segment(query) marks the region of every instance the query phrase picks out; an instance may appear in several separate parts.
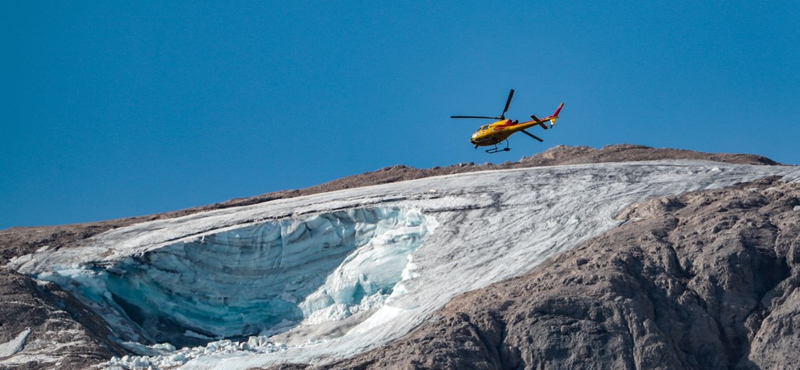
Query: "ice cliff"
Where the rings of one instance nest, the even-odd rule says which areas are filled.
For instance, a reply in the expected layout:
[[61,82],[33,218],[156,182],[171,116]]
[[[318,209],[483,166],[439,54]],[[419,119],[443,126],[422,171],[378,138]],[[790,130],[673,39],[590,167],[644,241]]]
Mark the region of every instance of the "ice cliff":
[[412,210],[377,208],[358,208],[300,218],[261,222],[166,245],[142,253],[110,261],[93,261],[76,266],[57,267],[38,275],[38,279],[55,282],[73,291],[107,320],[122,340],[144,343],[167,342],[176,346],[200,345],[215,339],[250,336],[275,332],[309,318],[333,317],[341,320],[367,303],[375,305],[390,295],[396,283],[400,281],[410,255],[422,242],[435,222]]
[[427,320],[454,296],[528,272],[547,258],[574,247],[582,241],[621,225],[614,217],[627,206],[646,199],[704,189],[715,189],[768,176],[781,176],[787,181],[797,181],[800,171],[793,167],[735,165],[703,161],[657,161],[649,162],[561,166],[458,174],[333,192],[210,211],[177,218],[142,223],[101,233],[74,248],[41,251],[12,259],[8,266],[39,280],[53,282],[73,294],[105,320],[117,337],[113,339],[142,356],[118,357],[105,365],[114,368],[248,369],[283,362],[320,363],[351,356],[396,339]]

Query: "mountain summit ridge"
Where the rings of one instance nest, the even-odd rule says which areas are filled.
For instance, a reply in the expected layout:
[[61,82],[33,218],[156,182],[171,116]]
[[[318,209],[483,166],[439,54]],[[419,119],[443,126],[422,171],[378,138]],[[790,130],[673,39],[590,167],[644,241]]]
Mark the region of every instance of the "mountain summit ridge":
[[256,204],[270,201],[339,190],[451,174],[501,169],[523,168],[569,164],[579,164],[676,159],[710,160],[726,163],[762,165],[783,165],[763,156],[747,154],[707,153],[679,149],[657,148],[631,144],[616,144],[597,149],[586,146],[572,146],[559,145],[528,157],[523,157],[517,162],[508,161],[501,164],[488,163],[480,165],[468,162],[442,167],[419,169],[403,165],[396,165],[361,174],[348,176],[321,184],[302,189],[284,190],[243,198],[235,198],[227,201],[175,211],[86,223],[49,226],[14,227],[0,231],[0,264],[5,264],[11,257],[30,253],[46,245],[57,248],[89,237],[108,230],[142,222],[183,216],[209,210]]

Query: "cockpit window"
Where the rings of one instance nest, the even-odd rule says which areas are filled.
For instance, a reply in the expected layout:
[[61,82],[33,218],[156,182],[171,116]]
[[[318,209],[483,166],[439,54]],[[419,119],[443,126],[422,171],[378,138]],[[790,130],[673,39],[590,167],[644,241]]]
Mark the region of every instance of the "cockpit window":
[[484,125],[486,126],[481,126],[480,129],[480,131],[483,131],[487,129],[488,127],[488,125]]

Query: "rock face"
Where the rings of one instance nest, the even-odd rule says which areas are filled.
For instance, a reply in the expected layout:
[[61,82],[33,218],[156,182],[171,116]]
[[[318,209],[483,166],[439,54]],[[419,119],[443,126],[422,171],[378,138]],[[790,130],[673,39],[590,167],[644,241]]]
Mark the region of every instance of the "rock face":
[[46,368],[81,369],[105,360],[114,355],[124,355],[126,351],[107,339],[112,337],[105,323],[74,298],[53,284],[39,287],[30,278],[4,268],[0,268],[0,360],[21,352],[24,346],[24,355],[0,362],[0,368],[20,368],[25,369]]
[[619,216],[629,222],[549,261],[526,276],[505,281],[454,299],[436,317],[401,340],[357,357],[325,366],[318,369],[676,369],[794,369],[800,361],[800,323],[795,319],[800,309],[800,184],[784,184],[771,178],[730,189],[698,192],[676,197],[655,199],[628,208]]
[[640,161],[671,159],[709,160],[714,161],[741,164],[777,165],[778,163],[765,157],[746,154],[706,153],[684,150],[665,148],[652,148],[639,145],[623,144],[621,145],[611,145],[600,149],[596,149],[584,146],[573,147],[565,146],[557,146],[533,156],[522,158],[519,162],[527,166],[542,166],[576,164],[613,162]]

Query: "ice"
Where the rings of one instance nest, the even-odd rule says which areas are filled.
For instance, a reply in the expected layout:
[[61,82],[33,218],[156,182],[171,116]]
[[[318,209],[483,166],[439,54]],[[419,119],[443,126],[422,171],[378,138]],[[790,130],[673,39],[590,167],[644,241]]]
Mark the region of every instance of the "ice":
[[[150,343],[197,339],[184,334],[189,331],[214,341],[169,352],[160,347],[156,356],[115,359],[107,366],[126,369],[137,363],[157,368],[208,369],[247,369],[282,362],[319,363],[360,353],[408,333],[454,296],[528,271],[546,258],[574,247],[580,242],[620,224],[614,217],[629,204],[650,198],[721,187],[777,174],[788,180],[800,179],[800,171],[797,167],[736,165],[701,161],[658,161],[564,166],[459,174],[341,191],[206,212],[174,219],[154,221],[102,233],[81,247],[67,250],[46,250],[12,260],[10,266],[28,274],[59,283],[84,297],[110,324],[120,336],[133,339],[137,333]],[[170,329],[165,334],[145,319],[135,320],[137,309],[142,317],[153,315]]]
[[408,261],[407,256],[420,246],[426,236],[435,226],[435,221],[414,210],[395,208],[365,208],[264,222],[162,246],[139,255],[127,256],[110,264],[84,263],[78,266],[57,267],[38,275],[38,279],[52,281],[71,291],[101,314],[123,341],[158,343],[167,342],[177,346],[194,346],[225,338],[245,337],[263,332],[275,333],[288,328],[321,310],[313,320],[343,319],[358,311],[365,298],[389,294],[402,275]]
[[28,336],[31,332],[31,328],[27,328],[21,332],[14,338],[9,341],[4,343],[0,343],[0,358],[12,356],[14,354],[22,350],[23,347]]

